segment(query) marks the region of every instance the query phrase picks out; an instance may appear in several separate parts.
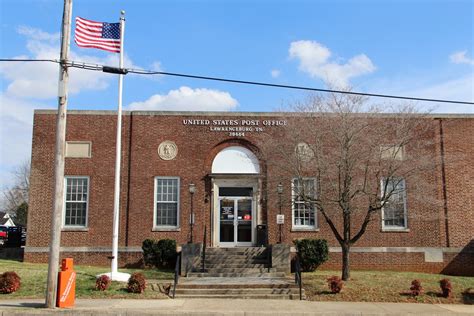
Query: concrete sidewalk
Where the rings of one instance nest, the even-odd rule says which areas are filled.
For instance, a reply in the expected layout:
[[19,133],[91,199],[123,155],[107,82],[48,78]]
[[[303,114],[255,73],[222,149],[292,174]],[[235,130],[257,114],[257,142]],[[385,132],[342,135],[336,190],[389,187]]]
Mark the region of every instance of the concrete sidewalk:
[[420,304],[392,303],[342,302],[327,302],[276,300],[236,300],[214,299],[166,299],[162,300],[80,299],[76,301],[76,306],[72,309],[42,309],[44,300],[21,299],[23,300],[0,300],[0,315],[78,315],[82,316],[91,315],[218,315],[243,315],[247,316],[256,315],[289,315],[295,316],[304,315],[330,315],[334,316],[343,315],[443,315],[474,315],[474,305]]

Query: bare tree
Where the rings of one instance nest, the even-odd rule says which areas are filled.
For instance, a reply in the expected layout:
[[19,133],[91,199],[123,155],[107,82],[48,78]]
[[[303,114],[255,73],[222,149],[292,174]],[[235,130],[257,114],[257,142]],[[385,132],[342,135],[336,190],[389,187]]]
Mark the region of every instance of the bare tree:
[[[306,101],[293,105],[294,114],[290,114],[289,119],[290,123],[278,146],[271,151],[272,158],[268,162],[284,162],[278,166],[279,170],[298,180],[298,185],[293,186],[294,199],[305,203],[306,210],[317,209],[330,228],[342,249],[342,280],[350,279],[350,249],[365,233],[375,214],[383,208],[392,215],[394,221],[401,220],[404,215],[399,206],[404,201],[406,183],[415,183],[409,180],[433,168],[433,160],[430,154],[431,138],[425,136],[430,130],[428,120],[413,111],[413,107],[406,105],[391,113],[367,104],[366,99],[358,96],[338,95],[333,94],[328,96],[312,96]],[[311,176],[316,178],[316,183],[304,180]]]
[[3,210],[10,214],[14,216],[14,221],[18,224],[26,225],[29,192],[30,160],[23,162],[14,169],[11,174],[13,179],[13,185],[7,188],[3,192]]

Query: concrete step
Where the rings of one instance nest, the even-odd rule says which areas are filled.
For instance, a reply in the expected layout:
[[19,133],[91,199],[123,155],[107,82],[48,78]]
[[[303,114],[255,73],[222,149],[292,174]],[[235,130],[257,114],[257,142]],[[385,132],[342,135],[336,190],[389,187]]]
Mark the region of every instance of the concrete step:
[[246,283],[224,284],[216,284],[202,283],[204,284],[198,283],[179,283],[176,288],[183,289],[200,289],[204,288],[209,289],[268,289],[290,289],[295,290],[299,289],[297,284],[292,283],[279,283],[281,284],[273,283]]
[[191,277],[258,277],[279,278],[285,278],[286,274],[282,272],[274,272],[268,273],[253,272],[231,273],[209,273],[195,272],[191,272],[186,276]]
[[206,269],[223,268],[267,268],[269,264],[263,263],[237,263],[231,262],[229,263],[206,263],[205,267]]
[[[268,299],[289,300],[299,300],[299,294],[265,294],[243,295],[224,295],[220,294],[212,295],[206,295],[194,294],[196,295],[188,294],[182,294],[174,296],[179,299],[185,298],[188,299],[200,299],[204,298],[209,299]],[[303,299],[307,299],[304,296]]]
[[222,256],[210,257],[206,256],[205,262],[208,263],[222,263],[226,262],[245,263],[266,263],[268,262],[268,258],[253,258],[255,257],[250,258],[246,258],[241,256],[231,257],[220,257]]
[[256,248],[256,250],[252,250],[236,248],[206,248],[206,254],[210,254],[229,255],[247,255],[251,256],[262,255],[267,253],[267,250],[264,248]]
[[176,290],[176,294],[191,295],[247,295],[278,294],[296,294],[297,289],[285,288],[275,288],[277,289],[269,288],[233,288],[219,289],[197,288],[192,289],[188,288],[182,288],[178,287]]
[[272,268],[268,271],[268,268],[206,268],[208,273],[261,273],[276,272],[276,270]]

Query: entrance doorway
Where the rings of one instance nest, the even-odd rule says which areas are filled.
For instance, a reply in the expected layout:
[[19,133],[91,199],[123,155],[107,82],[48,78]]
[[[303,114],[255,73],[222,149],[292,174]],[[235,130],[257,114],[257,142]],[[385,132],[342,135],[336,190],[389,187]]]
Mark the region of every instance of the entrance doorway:
[[218,226],[219,232],[219,245],[223,247],[248,246],[252,246],[254,221],[255,214],[253,204],[253,188],[249,187],[219,187],[219,222]]

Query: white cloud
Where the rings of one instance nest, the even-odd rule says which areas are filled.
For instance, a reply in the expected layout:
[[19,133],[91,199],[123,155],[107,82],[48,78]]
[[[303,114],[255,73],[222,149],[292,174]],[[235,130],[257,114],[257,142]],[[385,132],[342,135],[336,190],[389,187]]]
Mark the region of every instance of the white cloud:
[[[0,74],[10,81],[6,89],[6,94],[11,97],[22,98],[45,99],[56,98],[59,72],[59,65],[54,63],[46,62],[12,62],[12,63],[0,63]],[[59,59],[60,46],[59,39],[59,34],[50,34],[38,29],[23,26],[18,29],[18,33],[25,36],[27,40],[27,48],[29,52],[29,56],[18,56],[14,58],[52,59]],[[110,82],[115,77],[100,71],[90,71],[74,68],[70,68],[70,78],[68,86],[68,90],[70,94],[76,94],[85,90],[103,90],[108,88]],[[73,51],[70,52],[70,60],[100,65],[118,66],[119,60],[118,54],[109,54],[105,57],[96,57],[85,54],[81,52]],[[128,68],[138,68],[126,55],[124,58],[124,65]],[[152,66],[156,69],[162,66],[159,62],[155,62]]]
[[274,69],[271,71],[271,75],[273,78],[277,78],[279,77],[281,73],[280,70]]
[[18,27],[17,32],[22,35],[24,35],[34,40],[43,41],[47,41],[54,42],[58,41],[60,37],[60,33],[53,33],[53,34],[42,31],[42,30],[23,25],[23,26]]
[[343,64],[330,60],[331,52],[327,47],[315,41],[301,40],[290,43],[289,54],[290,58],[300,60],[299,69],[304,72],[308,73],[312,78],[319,78],[325,81],[329,85],[343,88],[349,86],[349,79],[366,74],[371,73],[376,69],[371,60],[364,54],[356,55]]
[[[33,115],[34,109],[57,108],[56,104],[59,69],[58,64],[47,62],[5,62],[0,64],[0,75],[5,83],[1,88],[0,95],[0,189],[4,186],[9,184],[10,172],[19,162],[29,158],[31,151],[31,142]],[[12,58],[51,59],[59,59],[60,46],[58,33],[51,34],[44,31],[26,26],[21,26],[16,30],[19,34],[25,37],[28,54]],[[76,94],[85,90],[103,90],[107,88],[112,80],[116,80],[115,76],[99,72],[70,68],[70,78],[68,89],[70,94]],[[71,50],[70,56],[71,60],[103,65],[118,65],[118,54],[107,54],[107,57],[98,57],[87,55],[81,50]],[[124,63],[126,67],[136,67],[130,59],[125,56]],[[71,43],[71,49],[75,45]],[[159,65],[159,61],[154,64]]]
[[33,112],[34,108],[41,109],[52,107],[45,104],[10,97],[0,93],[0,185],[0,190],[6,186],[11,185],[11,171],[22,161],[30,158],[31,151]]
[[474,59],[466,57],[467,51],[460,51],[458,52],[452,53],[450,56],[450,60],[452,63],[459,64],[467,64],[474,65]]
[[129,110],[162,110],[185,111],[229,111],[235,109],[239,103],[227,92],[202,88],[194,89],[184,86],[176,90],[171,90],[167,95],[156,94],[152,96],[147,100],[142,102],[133,102],[128,107]]

